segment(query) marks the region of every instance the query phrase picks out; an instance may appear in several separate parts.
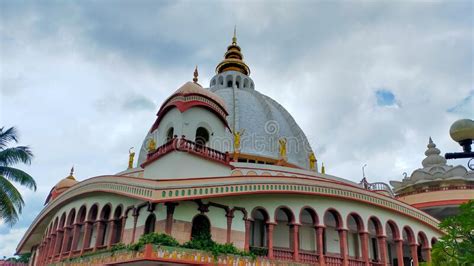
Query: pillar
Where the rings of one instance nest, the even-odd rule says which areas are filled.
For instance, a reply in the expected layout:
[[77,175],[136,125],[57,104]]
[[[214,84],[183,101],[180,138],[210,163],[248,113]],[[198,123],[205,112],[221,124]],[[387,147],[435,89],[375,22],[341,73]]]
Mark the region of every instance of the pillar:
[[359,232],[360,239],[361,243],[361,254],[365,265],[368,266],[370,265],[369,256],[369,249],[368,251],[369,243],[369,233],[365,231],[363,232]]
[[268,245],[268,255],[267,255],[269,259],[273,259],[274,258],[273,251],[273,235],[274,223],[267,223],[267,227]]
[[71,247],[71,251],[75,251],[77,248],[78,242],[80,235],[80,228],[78,223],[75,223],[73,226],[73,235]]
[[404,266],[403,259],[403,239],[395,239],[394,241],[395,243],[397,256],[398,266]]
[[299,224],[292,224],[292,228],[291,226],[292,232],[292,240],[293,254],[293,258],[295,261],[299,261]]
[[61,258],[63,253],[69,251],[68,249],[67,251],[69,239],[70,238],[71,228],[70,226],[65,226],[64,229],[63,241],[62,242],[59,253],[60,253],[60,258]]
[[340,253],[342,260],[342,265],[344,266],[348,266],[349,260],[348,261],[347,242],[347,232],[348,230],[343,228],[339,228],[338,230],[339,234],[340,246]]
[[136,228],[138,219],[139,212],[138,211],[136,212],[134,211],[133,215],[132,213],[133,219],[133,229],[132,234],[131,243],[134,243],[135,241]]
[[250,249],[250,242],[251,220],[247,219],[245,221],[245,236],[244,249],[245,251],[249,251]]
[[227,222],[226,242],[227,243],[231,243],[232,224],[232,222],[234,217],[233,213],[230,212],[226,214]]
[[380,261],[382,264],[383,265],[387,265],[386,259],[387,261],[387,255],[386,236],[382,235],[378,235],[377,237],[377,241],[379,250]]
[[415,243],[411,243],[410,246],[410,250],[411,256],[413,260],[413,266],[417,266],[419,265],[418,260],[417,247],[419,246]]
[[116,231],[115,233],[116,222],[121,222],[114,219],[112,219],[107,223],[109,223],[108,227],[109,233],[108,239],[104,240],[106,241],[107,248],[110,248],[112,245],[117,236],[115,235]]
[[169,203],[165,203],[165,204],[167,208],[167,213],[165,229],[165,233],[169,235],[173,234],[172,233],[173,217],[175,209],[175,208],[178,204],[179,203],[167,202]]
[[92,231],[92,222],[90,221],[86,221],[85,224],[85,228],[84,232],[85,232],[84,236],[81,251],[81,255],[84,251],[84,249],[88,248],[90,244],[90,242]]
[[94,225],[96,228],[96,241],[95,241],[93,250],[95,251],[101,244],[103,236],[103,231],[104,229],[103,222],[104,224],[103,220],[97,220],[94,224]]
[[427,263],[431,263],[432,259],[431,258],[431,248],[427,247],[425,248],[422,249],[422,250],[426,255],[426,261]]
[[319,263],[320,266],[325,266],[324,247],[323,234],[324,236],[324,228],[326,228],[322,225],[318,225],[317,227],[316,225],[316,237],[317,251]]

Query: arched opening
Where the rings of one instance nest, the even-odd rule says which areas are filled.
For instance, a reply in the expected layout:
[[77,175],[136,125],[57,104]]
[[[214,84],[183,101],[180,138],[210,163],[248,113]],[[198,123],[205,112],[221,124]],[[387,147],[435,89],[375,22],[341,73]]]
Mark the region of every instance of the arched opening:
[[419,231],[417,239],[418,241],[417,251],[418,259],[419,262],[427,262],[428,260],[430,249],[428,240],[424,232]]
[[403,243],[404,265],[411,265],[412,261],[416,261],[417,260],[417,256],[416,239],[414,234],[411,228],[407,226],[406,225],[403,229],[402,233]]
[[362,249],[361,251],[362,242],[360,237],[360,233],[364,231],[364,227],[362,218],[358,214],[352,213],[347,216],[347,241],[348,255],[359,260],[362,256]]
[[220,76],[218,80],[218,83],[222,86],[224,84],[224,80],[222,76]]
[[397,249],[397,242],[400,238],[400,236],[398,228],[394,221],[388,221],[385,228],[386,232],[386,236],[387,254],[388,262],[392,265],[398,265],[398,261],[403,259],[403,257],[398,258]]
[[259,248],[263,247],[267,247],[268,236],[267,235],[267,224],[269,221],[269,216],[267,212],[263,209],[258,208],[253,210],[251,216],[252,219],[250,227],[250,246]]
[[174,135],[174,129],[175,128],[171,127],[167,130],[166,137],[166,142],[168,142],[172,140]]
[[195,143],[199,146],[206,146],[209,140],[209,133],[207,129],[203,127],[198,127],[196,131]]
[[92,247],[93,242],[95,245],[97,238],[97,231],[96,226],[94,226],[98,216],[98,207],[97,205],[93,205],[89,211],[88,220],[88,221],[91,225],[86,233],[85,238],[85,248],[89,248]]
[[59,222],[56,238],[54,250],[54,253],[55,255],[60,254],[60,253],[62,246],[64,234],[64,228],[66,217],[66,213],[63,213]]
[[276,208],[275,215],[275,224],[273,232],[273,238],[274,250],[279,249],[288,250],[292,248],[292,241],[291,241],[293,237],[291,228],[294,222],[294,216],[292,212],[289,208],[284,207]]
[[227,82],[227,87],[232,87],[232,81],[230,80],[228,81]]
[[77,227],[76,229],[78,233],[77,234],[78,237],[75,239],[73,244],[72,247],[73,250],[79,250],[81,249],[83,245],[83,241],[85,232],[84,233],[85,229],[84,224],[86,216],[86,208],[87,207],[83,206],[79,209],[78,213],[77,218],[76,224],[77,222]]
[[65,240],[64,244],[65,244],[63,251],[68,252],[71,250],[73,237],[73,232],[72,228],[75,218],[75,213],[76,215],[75,209],[72,209],[69,213],[66,224],[66,227],[65,232],[66,232],[65,236]]
[[238,76],[236,78],[236,85],[235,83],[236,87],[236,88],[240,88],[241,82],[241,78],[242,77]]
[[248,88],[249,82],[247,78],[244,79],[243,88]]
[[111,208],[109,204],[108,204],[103,207],[101,212],[100,219],[98,222],[99,223],[98,238],[96,244],[98,246],[104,246],[106,242],[106,239],[108,239],[110,233],[109,226],[109,221],[111,212]]
[[316,253],[316,232],[315,227],[318,223],[317,213],[311,208],[303,208],[300,213],[300,223],[301,225],[299,231],[299,249],[304,252]]
[[230,88],[231,86],[232,88],[233,83],[232,79],[234,78],[230,75],[229,75],[227,76],[226,77],[226,86]]
[[211,84],[211,86],[215,86],[216,82],[216,80],[214,79],[212,79]]
[[[58,229],[58,225],[59,219],[57,216],[53,224],[53,226],[51,231],[51,235],[52,234],[56,233]],[[55,243],[56,243],[55,241],[51,241],[51,245],[48,251],[48,255],[49,257],[53,256],[54,252]]]
[[211,225],[209,219],[204,215],[200,214],[200,215],[195,216],[192,222],[191,239],[211,239]]
[[114,219],[113,221],[114,225],[112,235],[113,233],[111,240],[111,244],[115,244],[120,242],[121,241],[122,229],[122,206],[120,205],[115,209],[114,214]]
[[341,257],[341,248],[340,241],[341,241],[339,232],[342,227],[342,220],[340,215],[337,211],[333,209],[328,209],[325,213],[323,220],[325,227],[323,235],[323,253],[329,255],[327,256],[337,255],[337,257]]
[[371,217],[368,222],[369,244],[369,257],[371,261],[381,262],[383,254],[385,254],[381,248],[386,248],[385,247],[385,245],[382,247],[379,239],[378,236],[382,236],[383,235],[383,231],[382,226],[380,222],[377,218],[373,217]]
[[155,214],[151,213],[150,213],[147,218],[146,220],[143,234],[149,234],[155,232],[156,217]]
[[431,240],[431,247],[435,247],[434,246],[438,241],[436,237],[433,237]]

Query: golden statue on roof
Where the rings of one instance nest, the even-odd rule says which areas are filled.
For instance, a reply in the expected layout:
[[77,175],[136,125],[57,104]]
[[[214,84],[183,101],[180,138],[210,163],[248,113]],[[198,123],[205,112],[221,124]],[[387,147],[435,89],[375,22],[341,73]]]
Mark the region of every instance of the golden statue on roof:
[[244,129],[240,131],[236,131],[233,133],[234,137],[234,151],[236,152],[240,152],[241,140],[241,136],[245,133],[245,129]]
[[128,169],[129,169],[133,168],[133,164],[134,160],[135,152],[133,152],[134,147],[131,147],[129,150],[129,156]]
[[316,170],[316,164],[317,160],[315,155],[314,152],[311,152],[309,156],[309,162],[310,170]]
[[287,141],[285,137],[279,139],[279,151],[280,159],[286,160],[287,156],[287,146],[286,148]]

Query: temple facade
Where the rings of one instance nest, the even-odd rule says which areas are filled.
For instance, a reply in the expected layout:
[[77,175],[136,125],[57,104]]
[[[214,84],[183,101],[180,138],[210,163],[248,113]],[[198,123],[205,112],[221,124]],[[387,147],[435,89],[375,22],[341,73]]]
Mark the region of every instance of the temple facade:
[[[76,181],[73,171],[52,189],[44,207],[28,229],[17,248],[17,254],[32,252],[30,265],[144,265],[148,264],[187,265],[215,264],[228,265],[409,265],[431,260],[431,245],[443,234],[438,228],[438,220],[415,206],[400,194],[396,197],[388,185],[381,183],[356,183],[326,173],[323,165],[319,170],[317,159],[304,133],[289,113],[276,101],[257,91],[235,35],[222,60],[216,67],[216,75],[211,79],[209,89],[200,85],[196,68],[193,80],[185,83],[163,102],[145,137],[137,159],[130,151],[129,168],[117,174],[107,174]],[[149,245],[138,251],[110,251],[120,243],[128,244],[137,242],[141,236],[153,232],[166,233],[182,244],[203,232],[209,232],[216,243],[231,243],[239,249],[257,253],[256,258],[223,255],[217,258],[201,251]],[[396,192],[402,191],[396,183]]]

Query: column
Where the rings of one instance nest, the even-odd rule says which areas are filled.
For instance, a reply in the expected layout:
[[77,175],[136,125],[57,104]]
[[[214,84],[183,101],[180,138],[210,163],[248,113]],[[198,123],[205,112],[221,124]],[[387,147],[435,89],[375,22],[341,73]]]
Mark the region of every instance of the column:
[[107,223],[109,223],[108,227],[109,233],[108,239],[106,241],[107,248],[110,248],[112,245],[117,236],[115,234],[116,228],[115,230],[116,224],[117,222],[121,222],[114,219],[112,219]]
[[77,250],[78,240],[80,236],[79,237],[80,232],[80,228],[78,223],[74,223],[73,228],[73,235],[71,247],[70,251],[73,251]]
[[395,243],[397,256],[398,266],[404,266],[403,259],[403,239],[395,239],[394,241]]
[[133,219],[133,227],[131,243],[134,243],[135,241],[136,227],[139,213],[134,211],[133,215],[132,213]]
[[369,243],[368,238],[369,240],[369,233],[365,231],[363,232],[359,232],[360,239],[361,243],[361,254],[365,265],[368,266],[370,265],[369,258],[369,250],[368,252]]
[[245,221],[245,236],[244,249],[245,251],[249,251],[250,249],[250,238],[251,220],[247,219]]
[[380,255],[380,261],[382,264],[383,265],[387,265],[386,261],[387,255],[386,256],[387,251],[386,240],[386,236],[382,235],[378,235],[377,237],[377,241]]
[[342,265],[345,266],[347,266],[349,261],[348,259],[347,244],[347,229],[341,228],[338,229],[339,234],[340,246],[340,254],[343,261],[342,260]]
[[64,232],[62,244],[60,248],[59,254],[60,252],[60,258],[61,258],[63,253],[67,251],[70,234],[71,228],[70,226],[65,226],[64,228]]
[[227,228],[226,243],[231,243],[232,224],[232,222],[234,217],[233,213],[230,212],[226,214],[227,222]]
[[324,225],[319,225],[317,226],[316,227],[316,237],[317,251],[319,263],[320,266],[325,266],[324,247],[323,234],[324,236]]
[[173,216],[175,209],[175,207],[179,204],[177,203],[167,202],[169,203],[165,203],[165,204],[167,208],[167,213],[165,229],[165,233],[169,235],[173,234],[172,233],[173,217]]
[[432,260],[431,257],[431,248],[427,247],[422,249],[423,251],[426,255],[426,259],[427,263],[429,263],[430,264]]
[[292,240],[293,254],[293,258],[295,261],[299,261],[299,228],[300,224],[293,224],[291,225],[292,233]]
[[411,256],[413,260],[413,266],[417,266],[419,265],[418,260],[417,247],[419,246],[415,243],[411,243],[410,246]]
[[84,251],[84,249],[88,248],[90,244],[91,235],[92,231],[91,232],[92,226],[92,222],[90,221],[86,221],[85,224],[85,232],[84,236],[81,251],[81,255]]
[[125,215],[121,217],[121,223],[122,223],[120,235],[119,240],[118,238],[117,242],[123,242],[123,235],[125,230],[126,222],[128,216]]
[[103,220],[96,220],[96,221],[94,224],[94,225],[96,228],[96,242],[95,240],[93,251],[96,251],[99,246],[101,246],[101,242],[102,242],[104,226],[103,225]]
[[268,255],[267,255],[269,259],[273,259],[274,255],[273,254],[273,233],[274,225],[276,224],[268,222],[270,223],[267,223],[267,228],[268,246]]

